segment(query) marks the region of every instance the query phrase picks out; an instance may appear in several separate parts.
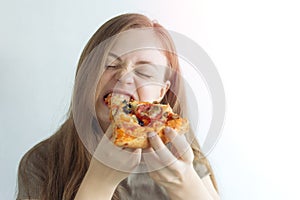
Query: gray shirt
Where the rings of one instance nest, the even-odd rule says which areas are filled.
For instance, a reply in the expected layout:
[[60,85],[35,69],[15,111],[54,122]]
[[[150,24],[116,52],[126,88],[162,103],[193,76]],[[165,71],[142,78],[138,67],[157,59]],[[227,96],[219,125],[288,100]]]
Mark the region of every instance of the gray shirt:
[[[47,171],[36,166],[47,166],[47,144],[40,145],[29,157],[28,152],[24,155],[19,165],[19,171],[21,170],[25,172],[23,176],[19,173],[18,176],[18,190],[17,199],[40,199],[40,195],[42,191],[42,186],[47,182],[46,177]],[[121,200],[151,200],[155,199],[160,200],[165,200],[169,199],[167,194],[164,188],[158,185],[151,179],[147,173],[141,174],[132,174],[126,179],[122,181],[117,189],[120,195]],[[209,171],[207,170],[206,165],[198,164],[194,167],[200,178],[202,178],[207,175],[209,175]]]

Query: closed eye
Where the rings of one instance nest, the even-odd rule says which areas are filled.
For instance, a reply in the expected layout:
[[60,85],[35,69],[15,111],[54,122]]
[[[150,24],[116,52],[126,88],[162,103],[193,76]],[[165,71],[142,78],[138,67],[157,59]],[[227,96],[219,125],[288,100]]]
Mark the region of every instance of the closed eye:
[[151,78],[153,77],[147,74],[136,71],[136,74],[141,77],[147,78]]
[[118,65],[108,65],[107,64],[106,69],[118,69],[122,66]]

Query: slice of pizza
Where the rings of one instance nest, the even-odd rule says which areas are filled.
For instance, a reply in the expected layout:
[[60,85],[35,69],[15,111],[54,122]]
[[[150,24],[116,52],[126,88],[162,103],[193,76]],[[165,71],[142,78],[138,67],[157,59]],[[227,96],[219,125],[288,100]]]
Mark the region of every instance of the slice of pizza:
[[110,108],[110,117],[112,124],[114,133],[112,139],[115,145],[122,147],[135,148],[149,148],[149,143],[147,137],[147,132],[156,132],[160,136],[162,140],[165,144],[169,142],[169,140],[165,135],[163,129],[168,126],[176,130],[179,134],[183,134],[189,131],[189,124],[187,119],[181,118],[178,114],[174,113],[169,105],[161,104],[155,102],[153,103],[136,101],[132,99],[125,98],[124,95],[116,95],[108,95],[105,100]]

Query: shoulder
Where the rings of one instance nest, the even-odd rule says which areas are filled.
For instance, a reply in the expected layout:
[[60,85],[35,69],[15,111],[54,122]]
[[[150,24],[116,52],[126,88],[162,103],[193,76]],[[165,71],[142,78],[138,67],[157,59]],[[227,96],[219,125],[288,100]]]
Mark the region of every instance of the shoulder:
[[37,169],[41,164],[46,163],[47,159],[48,146],[49,146],[47,141],[42,141],[33,147],[28,151],[26,152],[20,161],[19,166],[19,170],[24,170],[28,171],[31,169]]
[[18,172],[18,195],[17,199],[37,197],[41,194],[41,190],[42,186],[45,182],[47,174],[47,168],[46,170],[47,162],[48,142],[43,141],[33,147],[27,152],[23,156],[19,163]]

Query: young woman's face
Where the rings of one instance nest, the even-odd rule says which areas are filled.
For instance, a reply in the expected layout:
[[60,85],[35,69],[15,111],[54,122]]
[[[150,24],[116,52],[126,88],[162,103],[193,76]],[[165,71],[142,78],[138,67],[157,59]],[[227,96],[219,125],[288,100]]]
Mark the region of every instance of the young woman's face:
[[[107,95],[112,93],[115,94],[120,94],[124,95],[124,99],[128,99],[132,98],[135,100],[152,102],[155,101],[161,101],[170,86],[170,81],[165,80],[165,76],[168,64],[166,57],[161,50],[150,48],[152,49],[147,48],[136,50],[136,44],[141,41],[136,36],[134,37],[120,37],[110,51],[105,64],[105,68],[97,87],[96,98],[96,111],[98,119],[103,130],[106,130],[110,123],[109,118],[109,109],[104,100]],[[143,46],[149,46],[149,44],[142,43]],[[155,46],[155,40],[151,46]],[[122,52],[131,52],[125,54]],[[148,39],[147,43],[149,43]]]

